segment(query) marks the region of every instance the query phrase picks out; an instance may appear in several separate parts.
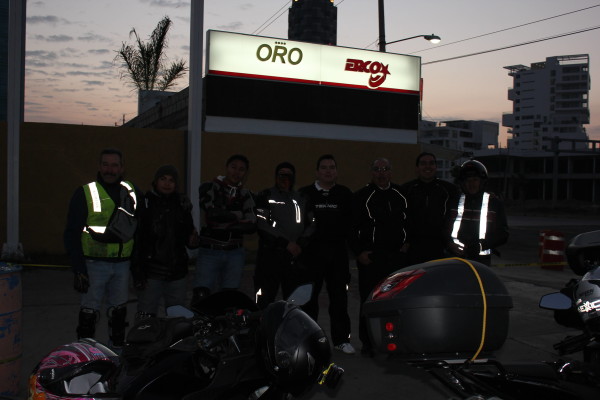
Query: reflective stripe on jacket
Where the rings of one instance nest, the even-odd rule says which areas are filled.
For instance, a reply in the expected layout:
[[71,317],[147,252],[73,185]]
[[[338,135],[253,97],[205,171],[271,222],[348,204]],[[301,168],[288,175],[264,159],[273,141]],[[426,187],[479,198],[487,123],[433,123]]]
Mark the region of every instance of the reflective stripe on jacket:
[[[483,195],[479,218],[479,232],[478,236],[481,241],[486,238],[490,194],[484,191]],[[466,198],[465,194],[462,194],[459,200],[456,219],[454,221],[451,236],[454,242],[455,243],[464,247],[464,244],[459,241],[458,236],[465,209],[465,202]],[[491,254],[491,249],[487,249],[479,252],[479,255],[483,256]]]
[[[83,253],[85,257],[116,258],[130,257],[132,252],[133,244],[133,239],[123,243],[106,243],[98,241],[92,238],[90,231],[100,234],[104,233],[115,209],[115,204],[110,196],[102,186],[95,181],[83,186],[88,208],[88,215],[86,225],[83,229],[81,237]],[[121,190],[126,190],[133,200],[134,212],[137,205],[137,200],[133,184],[129,182],[124,181],[120,182],[122,187]],[[132,210],[124,210],[129,213]]]

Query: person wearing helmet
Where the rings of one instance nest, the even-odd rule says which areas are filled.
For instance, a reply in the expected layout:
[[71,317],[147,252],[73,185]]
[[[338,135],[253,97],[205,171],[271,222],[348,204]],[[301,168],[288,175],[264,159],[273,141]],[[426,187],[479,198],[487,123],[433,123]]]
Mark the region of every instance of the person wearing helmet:
[[259,240],[254,281],[257,305],[262,309],[275,300],[281,285],[283,298],[287,298],[297,286],[310,280],[306,263],[306,256],[305,251],[315,230],[315,223],[313,213],[308,206],[306,197],[293,189],[296,173],[294,165],[288,162],[281,162],[275,169],[275,186],[259,192],[256,198],[257,231],[259,236]]
[[450,211],[447,223],[448,243],[447,249],[451,255],[480,262],[490,267],[492,253],[499,254],[495,248],[507,242],[509,236],[506,215],[502,201],[492,193],[485,191],[485,186],[488,176],[487,168],[480,162],[475,160],[469,160],[461,165],[459,172],[458,181],[463,192]]

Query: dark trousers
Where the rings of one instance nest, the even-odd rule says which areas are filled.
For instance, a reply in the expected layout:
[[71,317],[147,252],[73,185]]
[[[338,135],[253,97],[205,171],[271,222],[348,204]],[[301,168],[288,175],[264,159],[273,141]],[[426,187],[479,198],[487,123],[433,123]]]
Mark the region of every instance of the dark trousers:
[[276,300],[280,286],[282,291],[282,295],[284,299],[288,298],[295,288],[303,284],[310,282],[310,278],[304,262],[300,259],[294,259],[287,250],[278,248],[262,247],[258,249],[254,280],[255,292],[261,294],[257,296],[257,305],[261,310]]
[[329,245],[325,244],[311,251],[308,262],[311,279],[314,285],[312,297],[309,303],[301,308],[317,322],[319,311],[319,295],[325,282],[329,302],[328,312],[331,324],[331,338],[334,346],[350,341],[351,324],[348,309],[347,286],[350,282],[349,261],[348,252],[345,243],[333,243]]
[[446,258],[445,247],[443,241],[430,238],[420,238],[418,237],[412,241],[408,250],[408,265],[413,265],[422,263],[433,260]]
[[372,262],[371,264],[365,265],[357,262],[358,271],[360,303],[359,326],[359,338],[362,344],[363,348],[373,348],[369,337],[366,318],[363,315],[363,305],[376,285],[389,275],[395,271],[406,266],[406,256],[402,253],[394,253],[386,256],[377,257],[377,261]]

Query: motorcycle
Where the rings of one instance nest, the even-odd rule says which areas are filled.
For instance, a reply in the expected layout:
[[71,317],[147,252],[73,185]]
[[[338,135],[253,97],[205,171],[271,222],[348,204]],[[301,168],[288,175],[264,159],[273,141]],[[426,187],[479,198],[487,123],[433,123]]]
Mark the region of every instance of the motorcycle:
[[573,279],[558,293],[551,293],[542,297],[540,301],[540,307],[553,310],[556,322],[564,326],[583,331],[578,335],[568,337],[553,346],[560,355],[572,354],[582,352],[584,362],[600,365],[600,248],[600,230],[580,234],[573,238],[567,247],[566,254],[569,266],[576,275],[581,276],[579,280]]
[[30,378],[30,399],[41,400],[86,399],[242,399],[281,400],[300,395],[317,384],[334,389],[344,372],[342,368],[330,362],[331,352],[329,340],[319,325],[299,308],[310,299],[312,286],[305,285],[296,289],[286,301],[278,301],[259,311],[248,297],[238,291],[226,291],[213,294],[194,305],[193,311],[180,306],[170,307],[167,311],[168,318],[147,318],[136,323],[128,333],[126,344],[120,356],[94,339],[82,339],[55,349],[36,366]]
[[390,361],[398,361],[426,371],[444,385],[453,395],[463,399],[598,399],[600,395],[600,374],[583,364],[565,361],[514,363],[503,363],[494,358],[494,352],[502,347],[508,335],[509,312],[512,307],[512,299],[504,285],[491,268],[473,261],[457,258],[448,258],[411,266],[394,272],[376,286],[363,306],[363,311],[374,348],[381,353],[387,354]]

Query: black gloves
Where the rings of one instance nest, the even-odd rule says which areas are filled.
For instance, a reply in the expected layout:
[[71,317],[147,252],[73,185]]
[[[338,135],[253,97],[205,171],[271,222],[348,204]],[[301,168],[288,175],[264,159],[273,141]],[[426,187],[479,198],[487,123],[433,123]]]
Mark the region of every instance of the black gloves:
[[87,293],[89,286],[89,279],[87,274],[79,272],[75,272],[74,275],[74,288],[77,292],[82,293]]

